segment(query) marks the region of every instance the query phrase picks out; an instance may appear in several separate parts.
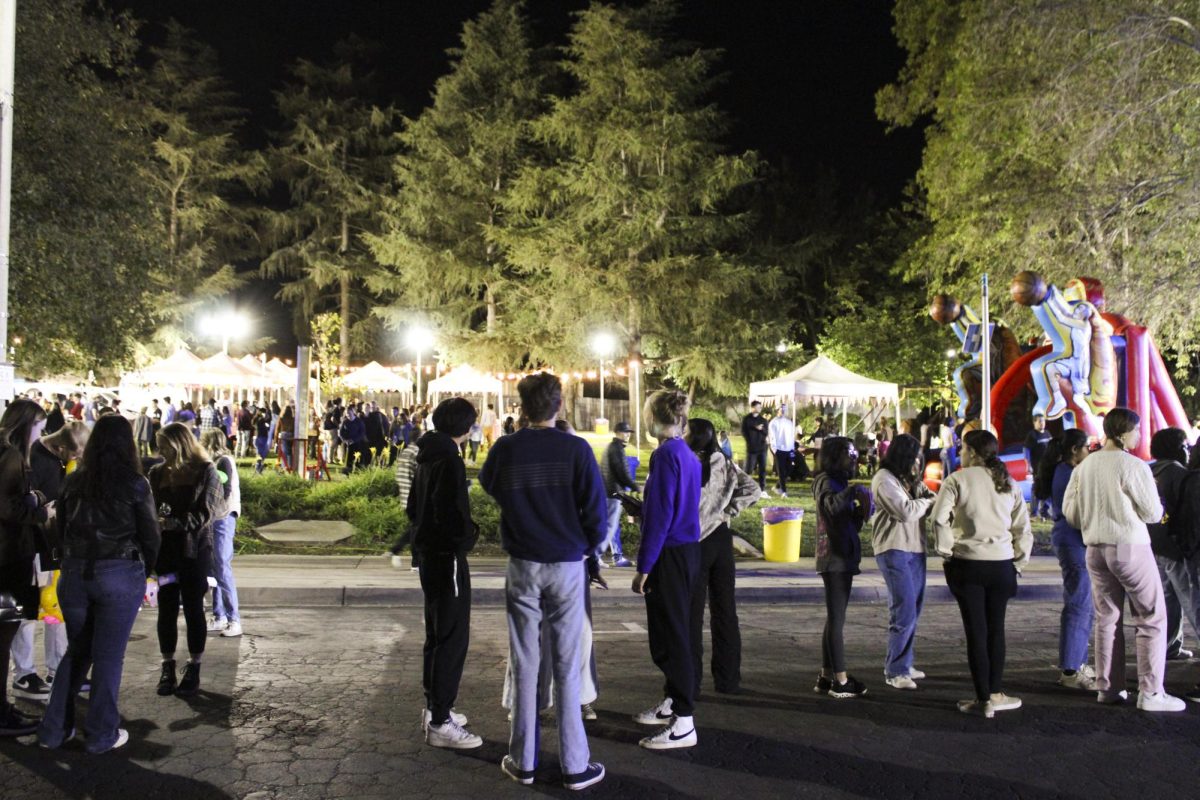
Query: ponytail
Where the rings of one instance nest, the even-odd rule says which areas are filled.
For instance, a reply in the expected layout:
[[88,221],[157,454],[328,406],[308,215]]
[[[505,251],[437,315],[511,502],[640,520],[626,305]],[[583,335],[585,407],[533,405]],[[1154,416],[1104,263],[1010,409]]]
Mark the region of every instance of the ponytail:
[[964,445],[970,448],[982,462],[982,466],[991,474],[994,487],[999,495],[1011,492],[1013,486],[1011,477],[1005,464],[998,456],[998,442],[995,436],[987,430],[978,429],[968,432],[963,438]]
[[1075,427],[1064,431],[1062,435],[1051,440],[1040,462],[1034,478],[1034,496],[1040,499],[1047,499],[1051,497],[1054,475],[1058,465],[1069,460],[1076,450],[1087,446],[1087,433]]

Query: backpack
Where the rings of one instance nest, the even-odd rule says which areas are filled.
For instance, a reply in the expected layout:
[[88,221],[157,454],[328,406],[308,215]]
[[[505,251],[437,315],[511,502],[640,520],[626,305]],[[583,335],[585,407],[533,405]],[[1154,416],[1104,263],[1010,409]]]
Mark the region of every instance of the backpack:
[[1173,507],[1168,510],[1163,522],[1167,525],[1169,535],[1178,546],[1185,558],[1190,558],[1200,551],[1200,470],[1189,470],[1180,481],[1177,498]]

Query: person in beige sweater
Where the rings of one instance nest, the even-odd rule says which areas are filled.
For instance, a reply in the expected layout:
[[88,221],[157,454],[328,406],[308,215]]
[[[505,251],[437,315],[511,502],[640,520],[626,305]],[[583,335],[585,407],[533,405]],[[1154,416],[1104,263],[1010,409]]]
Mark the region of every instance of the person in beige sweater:
[[932,518],[937,552],[943,556],[946,582],[959,605],[966,634],[969,664],[975,690],[975,699],[959,701],[958,708],[964,713],[993,717],[995,712],[1020,708],[1021,699],[1003,694],[1002,682],[1005,659],[1005,619],[1007,603],[1017,593],[1017,576],[1028,562],[1032,543],[1028,510],[1004,463],[998,458],[998,440],[987,430],[974,430],[963,437],[963,469],[950,475],[943,483],[933,505]]
[[893,441],[872,480],[871,491],[875,501],[875,513],[871,520],[873,548],[875,559],[886,582],[889,596],[888,642],[884,670],[886,684],[897,689],[916,690],[916,680],[924,677],[924,673],[914,667],[914,646],[917,623],[922,610],[926,580],[926,537],[924,521],[931,507],[934,495],[921,481],[922,449],[919,440],[902,433]]
[[1138,709],[1149,711],[1183,711],[1187,704],[1165,692],[1163,686],[1166,652],[1166,610],[1164,593],[1146,524],[1162,519],[1163,509],[1149,465],[1127,452],[1140,442],[1140,417],[1129,409],[1117,407],[1104,417],[1105,446],[1076,467],[1064,495],[1063,510],[1066,520],[1082,531],[1095,611],[1094,654],[1098,703],[1117,704],[1127,700],[1124,638],[1122,620],[1124,604],[1128,598],[1135,628],[1139,681]]

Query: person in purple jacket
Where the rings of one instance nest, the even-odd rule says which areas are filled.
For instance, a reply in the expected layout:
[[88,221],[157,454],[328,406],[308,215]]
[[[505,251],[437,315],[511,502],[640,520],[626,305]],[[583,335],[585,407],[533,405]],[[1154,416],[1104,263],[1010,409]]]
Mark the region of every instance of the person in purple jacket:
[[647,399],[644,412],[651,433],[660,443],[651,456],[648,477],[644,487],[641,520],[642,538],[637,560],[637,573],[632,586],[634,592],[645,596],[650,651],[653,661],[665,674],[664,700],[633,718],[638,724],[666,726],[638,743],[643,747],[654,750],[693,747],[698,740],[693,719],[696,685],[690,635],[691,592],[699,571],[701,558],[699,512],[701,488],[701,464],[682,438],[687,428],[688,398],[679,391],[658,391]]

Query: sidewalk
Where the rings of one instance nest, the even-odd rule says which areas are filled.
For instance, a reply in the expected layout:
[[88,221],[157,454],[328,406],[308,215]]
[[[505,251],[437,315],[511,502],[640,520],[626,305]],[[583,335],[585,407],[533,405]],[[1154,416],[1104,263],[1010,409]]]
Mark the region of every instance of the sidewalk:
[[[233,562],[240,604],[253,607],[286,606],[418,606],[424,601],[417,574],[408,568],[409,556],[405,554],[403,569],[392,568],[389,556],[292,556],[288,555],[236,556]],[[743,558],[737,561],[737,598],[740,603],[824,603],[822,583],[811,558],[787,565]],[[1050,556],[1035,556],[1019,581],[1018,601],[1052,601],[1062,597],[1061,576],[1056,558]],[[472,599],[475,605],[503,606],[506,560],[501,558],[471,558]],[[610,586],[610,591],[592,590],[592,604],[608,606],[642,605],[643,599],[629,590],[634,570],[610,568],[603,573]],[[855,602],[887,602],[887,587],[873,559],[863,559],[862,574],[856,577],[852,597]],[[929,558],[926,602],[952,602],[944,580],[939,557]]]

